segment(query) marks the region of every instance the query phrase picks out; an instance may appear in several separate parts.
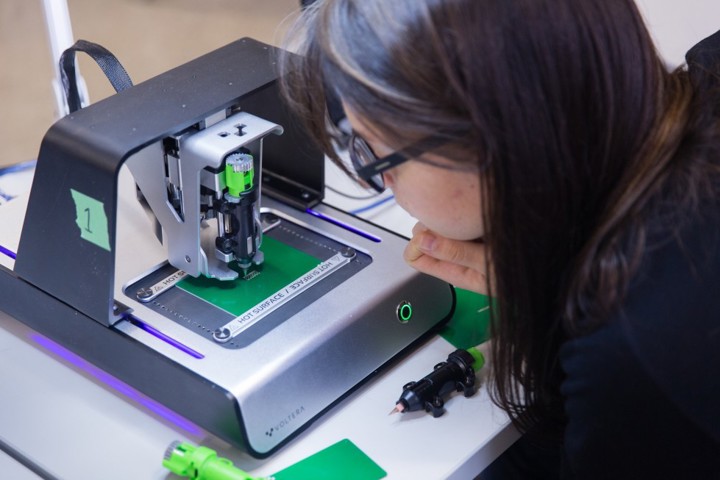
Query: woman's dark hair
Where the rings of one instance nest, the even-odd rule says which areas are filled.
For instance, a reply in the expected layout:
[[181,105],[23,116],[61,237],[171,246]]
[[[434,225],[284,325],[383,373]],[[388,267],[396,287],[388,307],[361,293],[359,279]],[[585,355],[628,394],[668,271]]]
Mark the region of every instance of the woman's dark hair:
[[328,98],[336,94],[390,147],[400,148],[432,135],[443,135],[453,160],[478,164],[483,199],[483,218],[493,277],[488,288],[495,298],[491,326],[494,400],[525,430],[540,418],[563,420],[558,353],[562,341],[600,326],[618,306],[645,249],[649,223],[658,207],[658,193],[680,209],[711,193],[716,164],[702,159],[717,154],[717,120],[691,83],[686,70],[668,72],[660,59],[633,0],[324,0],[307,9],[291,42],[300,55],[283,58],[285,96],[330,157],[336,158],[326,106]]

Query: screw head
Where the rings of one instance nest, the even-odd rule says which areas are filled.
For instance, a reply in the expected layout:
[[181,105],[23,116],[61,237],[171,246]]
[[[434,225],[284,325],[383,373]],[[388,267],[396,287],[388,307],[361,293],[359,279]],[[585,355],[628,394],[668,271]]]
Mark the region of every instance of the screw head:
[[269,223],[273,223],[279,220],[279,218],[277,215],[270,213],[267,213],[263,214],[263,219],[265,220]]
[[213,338],[218,342],[224,343],[230,339],[230,335],[231,333],[229,329],[225,328],[217,328],[213,333]]
[[153,294],[153,291],[149,288],[140,288],[136,293],[137,298],[142,299],[146,299],[150,298]]

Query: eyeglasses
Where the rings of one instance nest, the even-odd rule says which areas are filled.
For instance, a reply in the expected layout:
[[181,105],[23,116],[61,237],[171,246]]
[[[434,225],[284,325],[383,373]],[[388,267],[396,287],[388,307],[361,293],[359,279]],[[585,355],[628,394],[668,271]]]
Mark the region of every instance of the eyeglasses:
[[385,185],[382,173],[412,158],[401,151],[390,154],[379,159],[371,148],[363,138],[354,133],[350,137],[348,145],[349,155],[354,168],[359,178],[366,182],[369,186],[381,194],[385,189]]

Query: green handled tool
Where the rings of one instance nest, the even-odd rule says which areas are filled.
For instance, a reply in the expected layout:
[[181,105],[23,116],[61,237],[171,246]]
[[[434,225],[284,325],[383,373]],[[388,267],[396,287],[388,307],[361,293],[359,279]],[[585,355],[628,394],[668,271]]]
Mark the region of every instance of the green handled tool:
[[162,465],[175,474],[194,480],[270,480],[272,479],[254,477],[234,466],[230,460],[216,456],[217,452],[209,448],[202,446],[197,447],[185,442],[176,441],[171,443],[166,451]]

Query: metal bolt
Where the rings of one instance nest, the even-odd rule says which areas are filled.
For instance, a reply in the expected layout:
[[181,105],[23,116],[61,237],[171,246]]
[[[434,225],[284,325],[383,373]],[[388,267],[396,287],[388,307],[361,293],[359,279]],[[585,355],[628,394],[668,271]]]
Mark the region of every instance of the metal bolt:
[[230,338],[231,333],[229,329],[225,328],[217,328],[213,333],[213,338],[218,342],[223,343],[229,340]]
[[348,258],[352,258],[356,255],[356,251],[353,248],[349,247],[345,247],[340,250],[340,253],[343,257]]
[[279,220],[279,218],[277,215],[270,213],[266,213],[264,214],[263,215],[263,219],[268,223],[273,223]]
[[151,289],[147,288],[140,288],[136,293],[137,298],[141,300],[145,300],[149,298],[153,295],[153,291]]

